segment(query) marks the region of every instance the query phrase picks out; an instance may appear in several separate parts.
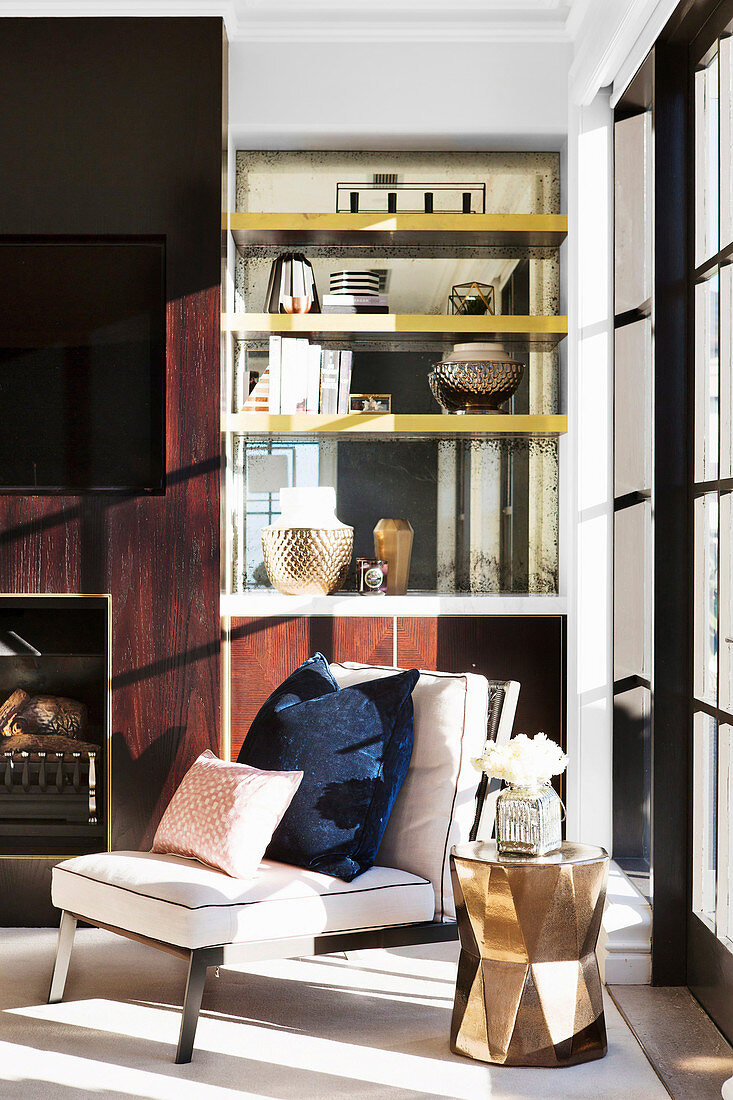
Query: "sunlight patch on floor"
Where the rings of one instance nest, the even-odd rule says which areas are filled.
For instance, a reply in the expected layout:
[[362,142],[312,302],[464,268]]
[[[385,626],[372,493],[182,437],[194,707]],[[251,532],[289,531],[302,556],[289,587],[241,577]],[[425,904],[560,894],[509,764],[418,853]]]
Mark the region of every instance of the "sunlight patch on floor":
[[[454,1063],[437,1061],[433,1057],[389,1049],[389,1016],[385,1016],[385,1034],[377,1052],[368,1045],[295,1033],[284,1034],[278,1027],[219,1019],[213,1020],[204,1015],[200,1019],[197,1033],[195,1058],[200,1061],[208,1054],[237,1058],[239,1052],[245,1061],[256,1060],[267,1066],[278,1066],[295,1071],[305,1067],[311,1072],[353,1082],[357,1081],[399,1089],[409,1089],[426,1096],[473,1099],[478,1087],[484,1097],[492,1095],[488,1067],[460,1059],[460,1076],[472,1079],[459,1083]],[[56,1032],[61,1027],[68,1030],[68,1045],[76,1050],[89,1041],[89,1032],[102,1031],[123,1044],[125,1038],[140,1041],[154,1039],[155,1043],[170,1044],[168,1052],[161,1050],[162,1058],[172,1059],[179,1019],[144,1006],[96,1000],[37,1006],[12,1010],[10,1014],[36,1020],[53,1021]],[[82,1034],[74,1036],[73,1028],[79,1028]]]
[[234,1095],[281,1100],[471,1100],[591,1100],[665,1100],[665,1092],[612,1002],[606,1003],[610,1054],[600,1061],[562,1070],[491,1066],[450,1053],[449,1038],[458,949],[455,943],[311,958],[271,961],[209,973],[192,1064],[174,1065],[186,968],[181,961],[107,933],[81,929],[72,959],[66,1001],[51,1006],[44,1003],[57,938],[52,930],[9,930],[0,941],[0,1097],[15,1100],[233,1100]]

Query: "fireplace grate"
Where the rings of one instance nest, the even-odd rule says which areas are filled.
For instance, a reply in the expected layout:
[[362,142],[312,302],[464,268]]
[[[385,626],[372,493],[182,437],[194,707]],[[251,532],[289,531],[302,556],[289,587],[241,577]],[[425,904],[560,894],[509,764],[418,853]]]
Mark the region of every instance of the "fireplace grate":
[[43,822],[43,829],[51,822],[63,825],[98,826],[97,807],[97,788],[98,754],[92,751],[47,752],[4,751],[0,760],[0,835],[12,833],[21,821],[25,832],[32,821]]

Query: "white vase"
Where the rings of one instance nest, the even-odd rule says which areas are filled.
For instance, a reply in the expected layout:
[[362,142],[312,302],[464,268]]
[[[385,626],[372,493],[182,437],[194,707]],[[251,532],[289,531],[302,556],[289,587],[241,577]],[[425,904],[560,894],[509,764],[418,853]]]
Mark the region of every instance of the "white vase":
[[511,361],[512,357],[506,350],[503,344],[494,342],[483,342],[474,341],[466,343],[455,344],[451,353],[445,357],[444,362],[504,362]]
[[354,531],[347,525],[342,523],[336,516],[336,489],[327,485],[318,487],[301,487],[281,488],[279,493],[281,513],[269,526],[274,529],[310,528],[328,530],[342,529]]

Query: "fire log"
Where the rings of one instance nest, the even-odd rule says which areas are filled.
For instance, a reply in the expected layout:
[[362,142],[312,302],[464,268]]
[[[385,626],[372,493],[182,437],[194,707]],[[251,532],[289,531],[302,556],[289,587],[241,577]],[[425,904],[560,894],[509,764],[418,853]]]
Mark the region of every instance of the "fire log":
[[11,732],[16,734],[63,735],[75,739],[82,738],[87,729],[87,708],[84,703],[63,697],[51,696],[37,696],[29,699],[16,714],[12,722]]
[[13,720],[23,708],[31,699],[30,695],[22,689],[16,688],[0,707],[0,735],[7,737],[11,736],[13,732]]

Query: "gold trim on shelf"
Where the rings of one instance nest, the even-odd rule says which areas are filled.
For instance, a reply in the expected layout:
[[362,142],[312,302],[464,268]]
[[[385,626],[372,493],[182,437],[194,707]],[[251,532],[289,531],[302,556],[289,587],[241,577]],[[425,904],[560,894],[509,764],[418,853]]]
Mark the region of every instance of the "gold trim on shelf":
[[352,341],[360,338],[417,340],[425,338],[452,343],[474,336],[490,341],[505,341],[543,346],[543,350],[556,344],[568,334],[567,316],[554,315],[489,315],[485,316],[429,314],[298,314],[239,313],[222,315],[222,329],[241,339],[265,339],[274,334],[308,336]]
[[302,243],[307,247],[322,245],[365,245],[434,244],[479,247],[558,247],[567,236],[567,216],[560,214],[497,214],[351,213],[241,212],[230,214],[230,228],[238,249],[256,246],[282,246]]
[[314,433],[393,434],[448,436],[454,434],[490,435],[501,434],[558,436],[567,432],[567,415],[483,414],[430,414],[356,413],[344,415],[311,414],[273,415],[266,413],[236,413],[224,415],[222,427],[224,431],[252,434],[283,433],[303,434]]

